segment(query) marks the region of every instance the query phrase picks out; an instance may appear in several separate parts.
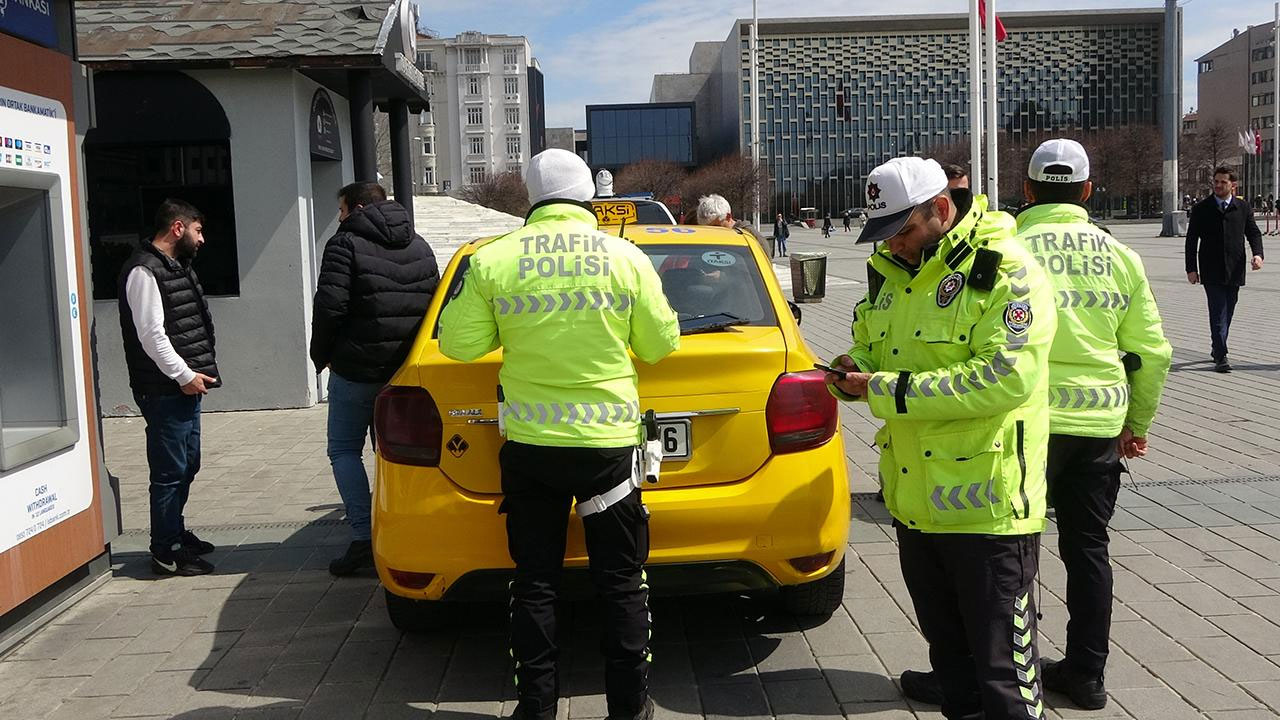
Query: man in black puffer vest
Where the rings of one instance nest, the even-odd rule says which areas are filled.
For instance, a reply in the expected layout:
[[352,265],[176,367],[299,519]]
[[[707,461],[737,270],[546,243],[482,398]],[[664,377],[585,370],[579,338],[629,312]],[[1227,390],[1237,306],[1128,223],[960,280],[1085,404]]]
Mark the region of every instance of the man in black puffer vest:
[[352,541],[344,555],[331,561],[330,573],[341,576],[372,566],[369,481],[362,459],[365,438],[372,427],[375,396],[406,359],[440,277],[430,245],[414,233],[407,209],[388,199],[380,184],[363,182],[345,186],[339,193],[340,227],[325,247],[314,305],[310,355],[318,372],[329,367],[328,427],[327,450],[352,533]]
[[155,235],[149,242],[142,242],[123,267],[118,281],[119,314],[131,388],[146,423],[146,445],[150,476],[151,565],[156,573],[189,576],[210,573],[214,567],[200,556],[212,552],[215,548],[185,528],[183,513],[193,479],[200,469],[200,397],[221,383],[216,361],[214,328],[201,285],[190,263],[203,243],[203,215],[187,202],[166,199],[157,210]]

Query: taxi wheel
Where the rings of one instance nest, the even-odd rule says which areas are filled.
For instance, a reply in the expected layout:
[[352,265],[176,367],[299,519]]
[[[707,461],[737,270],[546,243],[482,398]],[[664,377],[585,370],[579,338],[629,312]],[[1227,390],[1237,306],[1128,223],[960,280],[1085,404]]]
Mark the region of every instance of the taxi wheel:
[[816,617],[830,617],[842,603],[845,583],[845,561],[843,560],[831,573],[819,580],[794,586],[785,586],[780,589],[784,607],[788,613],[795,616]]
[[402,597],[385,590],[387,610],[392,624],[399,630],[410,633],[419,633],[442,629],[449,624],[450,610],[446,603],[437,601],[417,600]]

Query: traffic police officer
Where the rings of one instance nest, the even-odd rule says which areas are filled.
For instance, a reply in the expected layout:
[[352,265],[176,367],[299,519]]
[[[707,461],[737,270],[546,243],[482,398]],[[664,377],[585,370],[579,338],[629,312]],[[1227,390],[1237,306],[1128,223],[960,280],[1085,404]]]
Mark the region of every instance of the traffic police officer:
[[1054,139],[1041,144],[1030,160],[1024,194],[1032,204],[1017,215],[1019,237],[1047,273],[1056,294],[1059,328],[1050,353],[1048,489],[1059,531],[1059,550],[1067,571],[1067,605],[1069,617],[1065,660],[1044,663],[1043,680],[1047,688],[1067,694],[1081,709],[1102,709],[1107,701],[1103,680],[1111,618],[1113,579],[1108,553],[1108,523],[1113,515],[1120,482],[1121,458],[1145,456],[1148,432],[1156,412],[1173,352],[1163,333],[1160,316],[1139,255],[1093,223],[1082,204],[1091,194],[1089,159],[1082,145],[1070,139]]
[[500,457],[509,551],[517,569],[511,588],[511,645],[518,695],[516,718],[554,720],[557,708],[555,601],[565,552],[568,510],[574,499],[583,522],[592,580],[607,607],[604,647],[609,718],[646,720],[654,713],[647,686],[650,628],[647,581],[642,566],[648,555],[648,514],[639,494],[641,419],[636,373],[628,347],[643,361],[654,364],[679,346],[679,327],[652,263],[643,252],[625,239],[600,232],[590,204],[594,185],[587,165],[573,153],[553,148],[532,158],[525,180],[532,205],[525,226],[476,250],[462,286],[441,314],[440,348],[447,357],[466,362],[503,347],[499,397],[506,439]]
[[833,392],[843,399],[865,399],[872,414],[886,422],[877,435],[882,488],[898,534],[901,567],[943,694],[943,713],[947,718],[1042,718],[1033,587],[1038,564],[1039,536],[1045,525],[1045,466],[1048,429],[1048,354],[1056,324],[1052,296],[1039,265],[1015,239],[1013,218],[988,208],[987,199],[960,188],[949,189],[945,172],[934,160],[898,157],[872,171],[867,184],[869,219],[857,242],[883,242],[869,260],[869,293],[855,308],[852,349],[834,362],[846,372],[827,376]]

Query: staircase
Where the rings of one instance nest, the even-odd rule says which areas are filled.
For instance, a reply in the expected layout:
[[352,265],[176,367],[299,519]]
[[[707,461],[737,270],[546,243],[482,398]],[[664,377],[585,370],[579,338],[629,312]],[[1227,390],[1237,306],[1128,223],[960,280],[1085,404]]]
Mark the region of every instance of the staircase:
[[521,218],[447,196],[429,196],[421,195],[413,198],[416,231],[431,245],[442,271],[457,249],[467,242],[479,238],[507,233],[523,225]]

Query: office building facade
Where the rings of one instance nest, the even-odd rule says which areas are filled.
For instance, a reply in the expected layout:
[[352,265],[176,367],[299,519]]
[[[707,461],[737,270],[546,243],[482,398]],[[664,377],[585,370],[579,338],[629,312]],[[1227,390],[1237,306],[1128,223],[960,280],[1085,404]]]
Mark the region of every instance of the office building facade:
[[[805,206],[834,212],[861,204],[865,177],[875,166],[894,156],[925,155],[938,147],[967,140],[969,128],[968,15],[932,15],[772,19],[759,21],[759,129],[761,159],[771,168],[772,184],[767,210],[794,212]],[[1057,130],[1086,132],[1157,122],[1164,15],[1157,9],[1001,13],[1010,37],[998,45],[998,122],[1001,132],[1018,140]],[[708,112],[718,119],[707,145],[714,154],[751,153],[749,20],[738,20],[719,47],[718,63],[708,59],[715,49],[699,42],[691,56],[689,76],[656,76],[651,97],[694,100],[699,114]]]
[[456,195],[463,187],[504,171],[521,172],[530,157],[545,148],[545,111],[542,72],[526,38],[520,36],[494,35],[471,31],[452,38],[419,37],[418,66],[423,70],[432,99],[432,111],[419,115],[416,146],[412,150],[416,163],[415,193]]
[[[1240,193],[1248,197],[1275,195],[1276,190],[1272,176],[1272,159],[1275,136],[1276,85],[1274,76],[1275,48],[1273,44],[1274,23],[1268,22],[1233,33],[1232,38],[1197,59],[1197,86],[1198,94],[1197,129],[1203,131],[1219,126],[1230,132],[1230,153],[1225,162],[1239,170],[1241,178]],[[1236,141],[1237,135],[1252,129],[1262,136],[1262,155],[1245,154]]]

